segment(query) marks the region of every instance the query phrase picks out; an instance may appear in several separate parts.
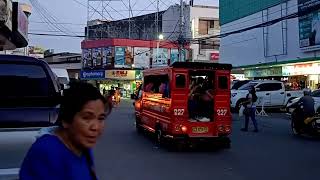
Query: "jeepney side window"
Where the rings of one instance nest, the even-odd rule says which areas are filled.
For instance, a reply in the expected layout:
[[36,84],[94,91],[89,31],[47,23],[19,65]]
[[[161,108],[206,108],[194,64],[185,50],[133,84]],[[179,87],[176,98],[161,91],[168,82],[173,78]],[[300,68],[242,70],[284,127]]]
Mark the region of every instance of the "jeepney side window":
[[177,74],[176,77],[176,88],[185,88],[186,86],[186,76],[183,74]]
[[228,89],[228,84],[229,80],[228,82],[228,77],[224,76],[219,76],[218,79],[218,88],[220,89],[224,89],[222,90]]
[[169,78],[169,76],[167,75],[151,75],[153,76],[149,76],[145,77],[145,82],[144,91],[147,92],[158,94],[162,94],[162,97],[165,98],[169,98],[170,96]]

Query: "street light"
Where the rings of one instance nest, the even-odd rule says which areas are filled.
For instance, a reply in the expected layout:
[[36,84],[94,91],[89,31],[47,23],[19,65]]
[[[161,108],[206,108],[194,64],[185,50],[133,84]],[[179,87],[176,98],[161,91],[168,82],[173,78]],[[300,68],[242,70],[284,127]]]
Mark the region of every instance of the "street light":
[[164,35],[162,34],[159,35],[159,40],[163,40],[164,39]]
[[156,59],[156,63],[158,63],[159,49],[160,44],[161,40],[163,40],[164,39],[164,35],[162,34],[161,33],[158,37],[157,48]]

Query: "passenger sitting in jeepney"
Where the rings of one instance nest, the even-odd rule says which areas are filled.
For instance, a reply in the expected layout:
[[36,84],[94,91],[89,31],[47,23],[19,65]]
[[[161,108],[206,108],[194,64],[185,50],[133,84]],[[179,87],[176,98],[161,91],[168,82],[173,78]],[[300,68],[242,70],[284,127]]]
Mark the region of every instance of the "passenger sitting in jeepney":
[[194,83],[189,87],[193,88],[190,91],[189,95],[188,108],[190,116],[190,118],[202,121],[209,121],[213,113],[213,89],[212,82],[211,84],[207,78],[206,80],[201,77],[199,77],[196,83],[192,82]]
[[154,86],[155,85],[151,82],[147,84],[145,88],[145,92],[151,92]]
[[169,98],[169,91],[170,93],[169,88],[169,83],[167,82],[162,82],[159,87],[159,93],[163,95],[162,97],[165,98]]
[[189,97],[188,104],[188,109],[190,117],[190,118],[194,119],[198,118],[195,116],[201,115],[199,114],[201,110],[200,107],[201,102],[200,101],[202,85],[204,80],[202,77],[199,77],[196,82],[194,80],[191,84],[190,88],[190,92],[188,96]]
[[201,103],[202,108],[201,108],[203,111],[203,116],[208,118],[212,118],[211,117],[213,113],[213,102],[214,98],[213,93],[213,87],[211,82],[207,79],[206,79],[203,84],[202,86]]

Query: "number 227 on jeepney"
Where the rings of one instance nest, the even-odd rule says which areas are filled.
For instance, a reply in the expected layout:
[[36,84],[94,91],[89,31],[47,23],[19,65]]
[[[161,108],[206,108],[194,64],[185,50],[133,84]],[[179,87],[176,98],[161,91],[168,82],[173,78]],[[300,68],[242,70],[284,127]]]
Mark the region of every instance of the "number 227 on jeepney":
[[156,134],[158,144],[165,140],[172,140],[172,142],[179,142],[190,143],[203,141],[208,142],[222,142],[221,145],[225,147],[230,147],[230,141],[228,136],[231,134],[231,127],[232,119],[230,111],[230,73],[233,65],[228,64],[188,62],[176,62],[168,67],[147,69],[143,73],[143,83],[138,90],[135,103],[136,127],[138,131],[146,130]]

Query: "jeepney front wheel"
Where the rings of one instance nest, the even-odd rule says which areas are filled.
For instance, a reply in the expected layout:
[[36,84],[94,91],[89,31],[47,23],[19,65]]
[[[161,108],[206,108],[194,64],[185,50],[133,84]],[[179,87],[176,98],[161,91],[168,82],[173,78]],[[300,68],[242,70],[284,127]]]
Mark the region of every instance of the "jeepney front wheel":
[[224,149],[230,149],[231,147],[231,141],[229,137],[223,137],[219,138],[220,147]]

